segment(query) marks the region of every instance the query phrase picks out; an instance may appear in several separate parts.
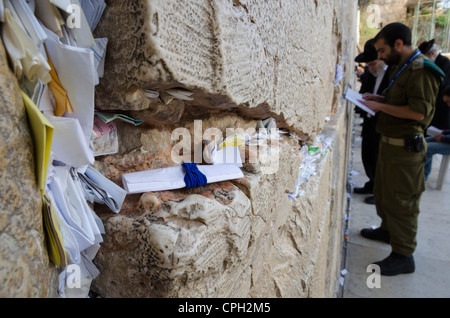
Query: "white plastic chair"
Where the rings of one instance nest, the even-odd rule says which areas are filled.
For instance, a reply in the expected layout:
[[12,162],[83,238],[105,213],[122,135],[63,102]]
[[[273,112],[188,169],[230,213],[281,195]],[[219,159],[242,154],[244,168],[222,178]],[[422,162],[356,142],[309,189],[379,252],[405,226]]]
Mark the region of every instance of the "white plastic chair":
[[450,155],[442,155],[442,159],[440,167],[438,176],[436,189],[441,191],[443,183],[445,179],[449,164],[450,156]]

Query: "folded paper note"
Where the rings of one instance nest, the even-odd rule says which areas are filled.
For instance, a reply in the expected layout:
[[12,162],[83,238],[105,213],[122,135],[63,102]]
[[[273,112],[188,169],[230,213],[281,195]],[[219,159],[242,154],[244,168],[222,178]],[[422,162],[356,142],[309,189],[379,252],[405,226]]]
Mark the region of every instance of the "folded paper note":
[[35,15],[42,23],[46,27],[58,35],[59,39],[63,37],[61,27],[65,22],[60,13],[57,7],[50,3],[50,0],[40,0],[35,2]]
[[105,2],[102,0],[85,0],[81,1],[82,8],[87,20],[90,27],[92,31],[95,29],[106,6]]
[[57,223],[58,227],[61,237],[62,243],[66,252],[68,259],[68,264],[76,264],[80,262],[80,252],[79,245],[76,238],[75,234],[76,230],[69,225],[55,202],[54,196],[52,192],[48,186],[46,194],[51,204],[53,215]]
[[112,121],[108,121],[108,122],[100,118],[97,114],[95,115],[94,116],[94,121],[93,130],[95,133],[97,137],[99,137],[109,133],[109,132],[117,129],[117,128],[116,124]]
[[68,192],[72,190],[68,188],[68,168],[66,167],[55,167],[56,174],[54,180],[48,184],[49,192],[56,209],[70,228],[73,235],[79,251],[84,250],[94,244],[94,238],[87,233],[86,226],[91,226],[83,222],[85,213],[84,209],[75,210],[73,203],[69,201],[69,197]]
[[42,28],[41,25],[37,19],[29,6],[25,0],[15,0],[11,1],[16,13],[25,29],[25,30],[31,38],[36,46],[40,45],[46,40],[47,36],[45,32]]
[[54,127],[40,111],[30,98],[21,90],[22,97],[24,102],[29,123],[31,129],[35,152],[36,167],[37,179],[39,187],[42,193],[44,192],[46,183],[47,173],[53,136],[53,131]]
[[95,63],[95,68],[97,72],[97,74],[99,78],[103,77],[104,73],[104,65],[106,54],[106,47],[108,42],[108,38],[96,38],[95,40],[94,38],[95,46],[91,47],[91,49],[94,53]]
[[43,217],[44,229],[46,237],[46,241],[48,246],[49,257],[55,265],[59,268],[64,268],[67,264],[68,256],[64,247],[63,240],[61,235],[59,223],[61,222],[58,215],[54,209],[53,205],[50,198],[47,194],[43,194]]
[[105,204],[115,213],[120,212],[121,208],[126,196],[126,191],[104,176],[99,172],[91,166],[88,166],[84,174],[79,173],[80,180],[86,192],[86,190],[92,195],[93,201],[98,203]]
[[47,33],[48,37],[45,44],[48,55],[51,59],[57,73],[60,81],[66,92],[73,110],[71,114],[65,114],[66,117],[75,118],[79,120],[82,129],[87,143],[89,144],[93,127],[94,114],[95,104],[94,106],[95,84],[96,80],[98,79],[94,64],[94,54],[92,50],[88,49],[70,46],[63,43],[59,39],[53,32],[44,27],[44,29]]
[[244,145],[245,141],[243,136],[239,135],[235,135],[225,139],[217,145],[215,140],[211,142],[207,140],[208,144],[207,146],[209,151],[209,163],[215,164],[233,164],[238,167],[242,167],[242,161],[239,146]]
[[141,120],[137,120],[125,115],[121,114],[112,113],[104,112],[95,112],[95,116],[96,115],[102,119],[105,123],[108,123],[113,120],[118,119],[119,119],[128,123],[130,123],[136,126],[137,126],[143,123],[143,121]]
[[70,101],[66,91],[63,87],[60,81],[54,66],[50,58],[47,53],[48,62],[51,68],[50,73],[52,80],[47,84],[51,90],[54,97],[55,102],[55,106],[54,115],[57,116],[63,116],[65,112],[72,113],[73,109],[70,103]]
[[19,18],[13,18],[12,15],[14,9],[10,2],[5,2],[5,23],[2,24],[2,38],[4,45],[12,63],[14,73],[17,78],[21,78],[24,74],[29,80],[34,80],[36,75],[43,83],[47,83],[52,79],[49,73],[50,69],[50,66],[40,51],[39,47],[35,44],[31,38],[20,24]]
[[75,118],[48,116],[49,122],[53,125],[54,129],[52,148],[51,147],[55,159],[61,161],[70,166],[78,167],[93,164],[95,160],[94,156],[94,152],[89,146],[84,137],[83,131],[78,119]]
[[72,35],[78,47],[83,48],[89,48],[95,45],[94,40],[91,29],[85,15],[79,0],[51,0],[51,2],[63,10],[61,12],[66,22],[65,23]]
[[[181,165],[172,167],[128,173],[122,175],[122,179],[125,190],[130,194],[134,193],[138,193],[178,189],[186,187],[186,184],[184,180],[185,174],[184,168]],[[213,165],[198,165],[198,170],[206,176],[208,183],[212,183],[217,182],[236,179],[243,178],[244,176],[240,168],[235,165],[225,164],[215,164]]]
[[67,12],[67,13],[71,13],[70,9],[72,4],[70,0],[50,0],[50,2],[59,8]]

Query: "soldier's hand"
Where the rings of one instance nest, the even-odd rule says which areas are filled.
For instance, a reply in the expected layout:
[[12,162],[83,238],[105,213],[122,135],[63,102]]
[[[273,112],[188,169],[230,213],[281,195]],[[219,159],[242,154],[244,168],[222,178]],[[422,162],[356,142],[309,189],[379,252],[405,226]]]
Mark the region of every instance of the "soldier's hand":
[[380,105],[382,105],[378,102],[369,100],[370,101],[364,100],[366,101],[361,101],[362,105],[363,104],[374,111],[375,113],[379,111],[380,109]]
[[364,100],[369,101],[373,101],[378,102],[380,103],[384,101],[384,96],[373,94],[364,93],[363,96]]

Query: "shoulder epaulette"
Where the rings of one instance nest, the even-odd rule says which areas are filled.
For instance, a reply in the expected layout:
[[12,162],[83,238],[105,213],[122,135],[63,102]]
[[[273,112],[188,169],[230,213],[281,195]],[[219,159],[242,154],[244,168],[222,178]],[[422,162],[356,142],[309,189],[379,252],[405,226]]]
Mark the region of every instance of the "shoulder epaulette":
[[421,56],[420,56],[413,60],[412,64],[411,62],[411,67],[413,71],[419,70],[424,68],[424,61],[425,59]]

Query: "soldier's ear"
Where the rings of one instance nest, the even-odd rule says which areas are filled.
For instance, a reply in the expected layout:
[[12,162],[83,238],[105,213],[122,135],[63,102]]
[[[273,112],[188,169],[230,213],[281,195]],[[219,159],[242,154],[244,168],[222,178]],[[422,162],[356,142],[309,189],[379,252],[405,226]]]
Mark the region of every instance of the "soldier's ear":
[[394,43],[394,48],[397,50],[399,50],[403,48],[404,44],[403,40],[399,39],[397,39]]

